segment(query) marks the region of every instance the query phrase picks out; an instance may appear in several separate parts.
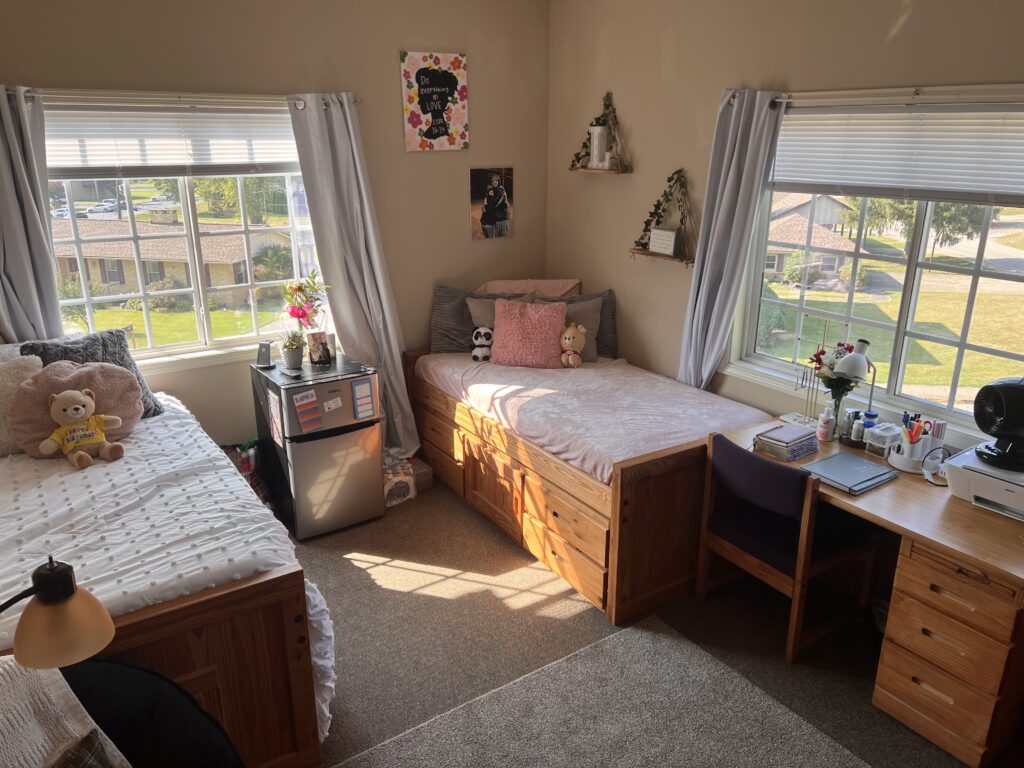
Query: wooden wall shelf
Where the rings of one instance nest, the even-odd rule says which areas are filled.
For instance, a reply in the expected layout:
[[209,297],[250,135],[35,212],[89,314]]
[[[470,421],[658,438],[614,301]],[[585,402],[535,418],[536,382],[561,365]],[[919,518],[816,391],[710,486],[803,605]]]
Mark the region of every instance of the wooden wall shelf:
[[680,258],[650,251],[645,249],[634,248],[630,248],[629,253],[634,256],[640,255],[653,258],[661,259],[683,264],[689,264],[692,263]]
[[631,169],[606,169],[598,168],[581,167],[570,169],[571,172],[578,172],[594,174],[608,174],[617,175],[628,174],[632,172]]

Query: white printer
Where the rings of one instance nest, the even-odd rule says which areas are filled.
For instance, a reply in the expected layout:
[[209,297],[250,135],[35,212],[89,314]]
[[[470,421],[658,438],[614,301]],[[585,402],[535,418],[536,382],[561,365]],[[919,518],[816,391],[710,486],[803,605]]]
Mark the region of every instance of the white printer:
[[1024,521],[1024,472],[1005,469],[983,461],[979,458],[975,447],[971,447],[946,460],[944,467],[951,492],[957,497],[971,502],[978,506]]

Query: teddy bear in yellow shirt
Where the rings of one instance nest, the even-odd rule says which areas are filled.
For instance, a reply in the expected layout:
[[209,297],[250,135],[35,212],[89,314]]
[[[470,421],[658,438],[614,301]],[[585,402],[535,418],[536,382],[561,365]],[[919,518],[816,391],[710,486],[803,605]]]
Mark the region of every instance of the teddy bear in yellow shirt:
[[49,397],[50,415],[59,426],[49,437],[40,443],[39,450],[43,455],[50,456],[62,452],[76,469],[80,470],[92,465],[94,456],[111,462],[124,456],[124,446],[117,442],[111,443],[106,440],[105,430],[120,427],[123,420],[116,416],[95,415],[95,395],[91,389],[78,390],[68,390]]

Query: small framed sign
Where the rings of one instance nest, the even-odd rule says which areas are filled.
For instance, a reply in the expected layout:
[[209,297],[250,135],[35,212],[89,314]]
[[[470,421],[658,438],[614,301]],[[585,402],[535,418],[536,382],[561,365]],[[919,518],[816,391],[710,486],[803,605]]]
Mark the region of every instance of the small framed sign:
[[676,256],[678,251],[680,229],[676,228],[664,227],[652,227],[650,231],[650,236],[648,248],[649,252],[670,256]]

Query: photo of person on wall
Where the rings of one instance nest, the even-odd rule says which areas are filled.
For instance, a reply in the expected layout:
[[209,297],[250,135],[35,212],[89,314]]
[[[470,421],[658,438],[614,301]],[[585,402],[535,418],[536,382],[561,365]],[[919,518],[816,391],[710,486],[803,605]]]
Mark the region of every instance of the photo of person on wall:
[[513,211],[513,168],[479,168],[470,170],[471,226],[472,239],[486,239],[511,236]]

